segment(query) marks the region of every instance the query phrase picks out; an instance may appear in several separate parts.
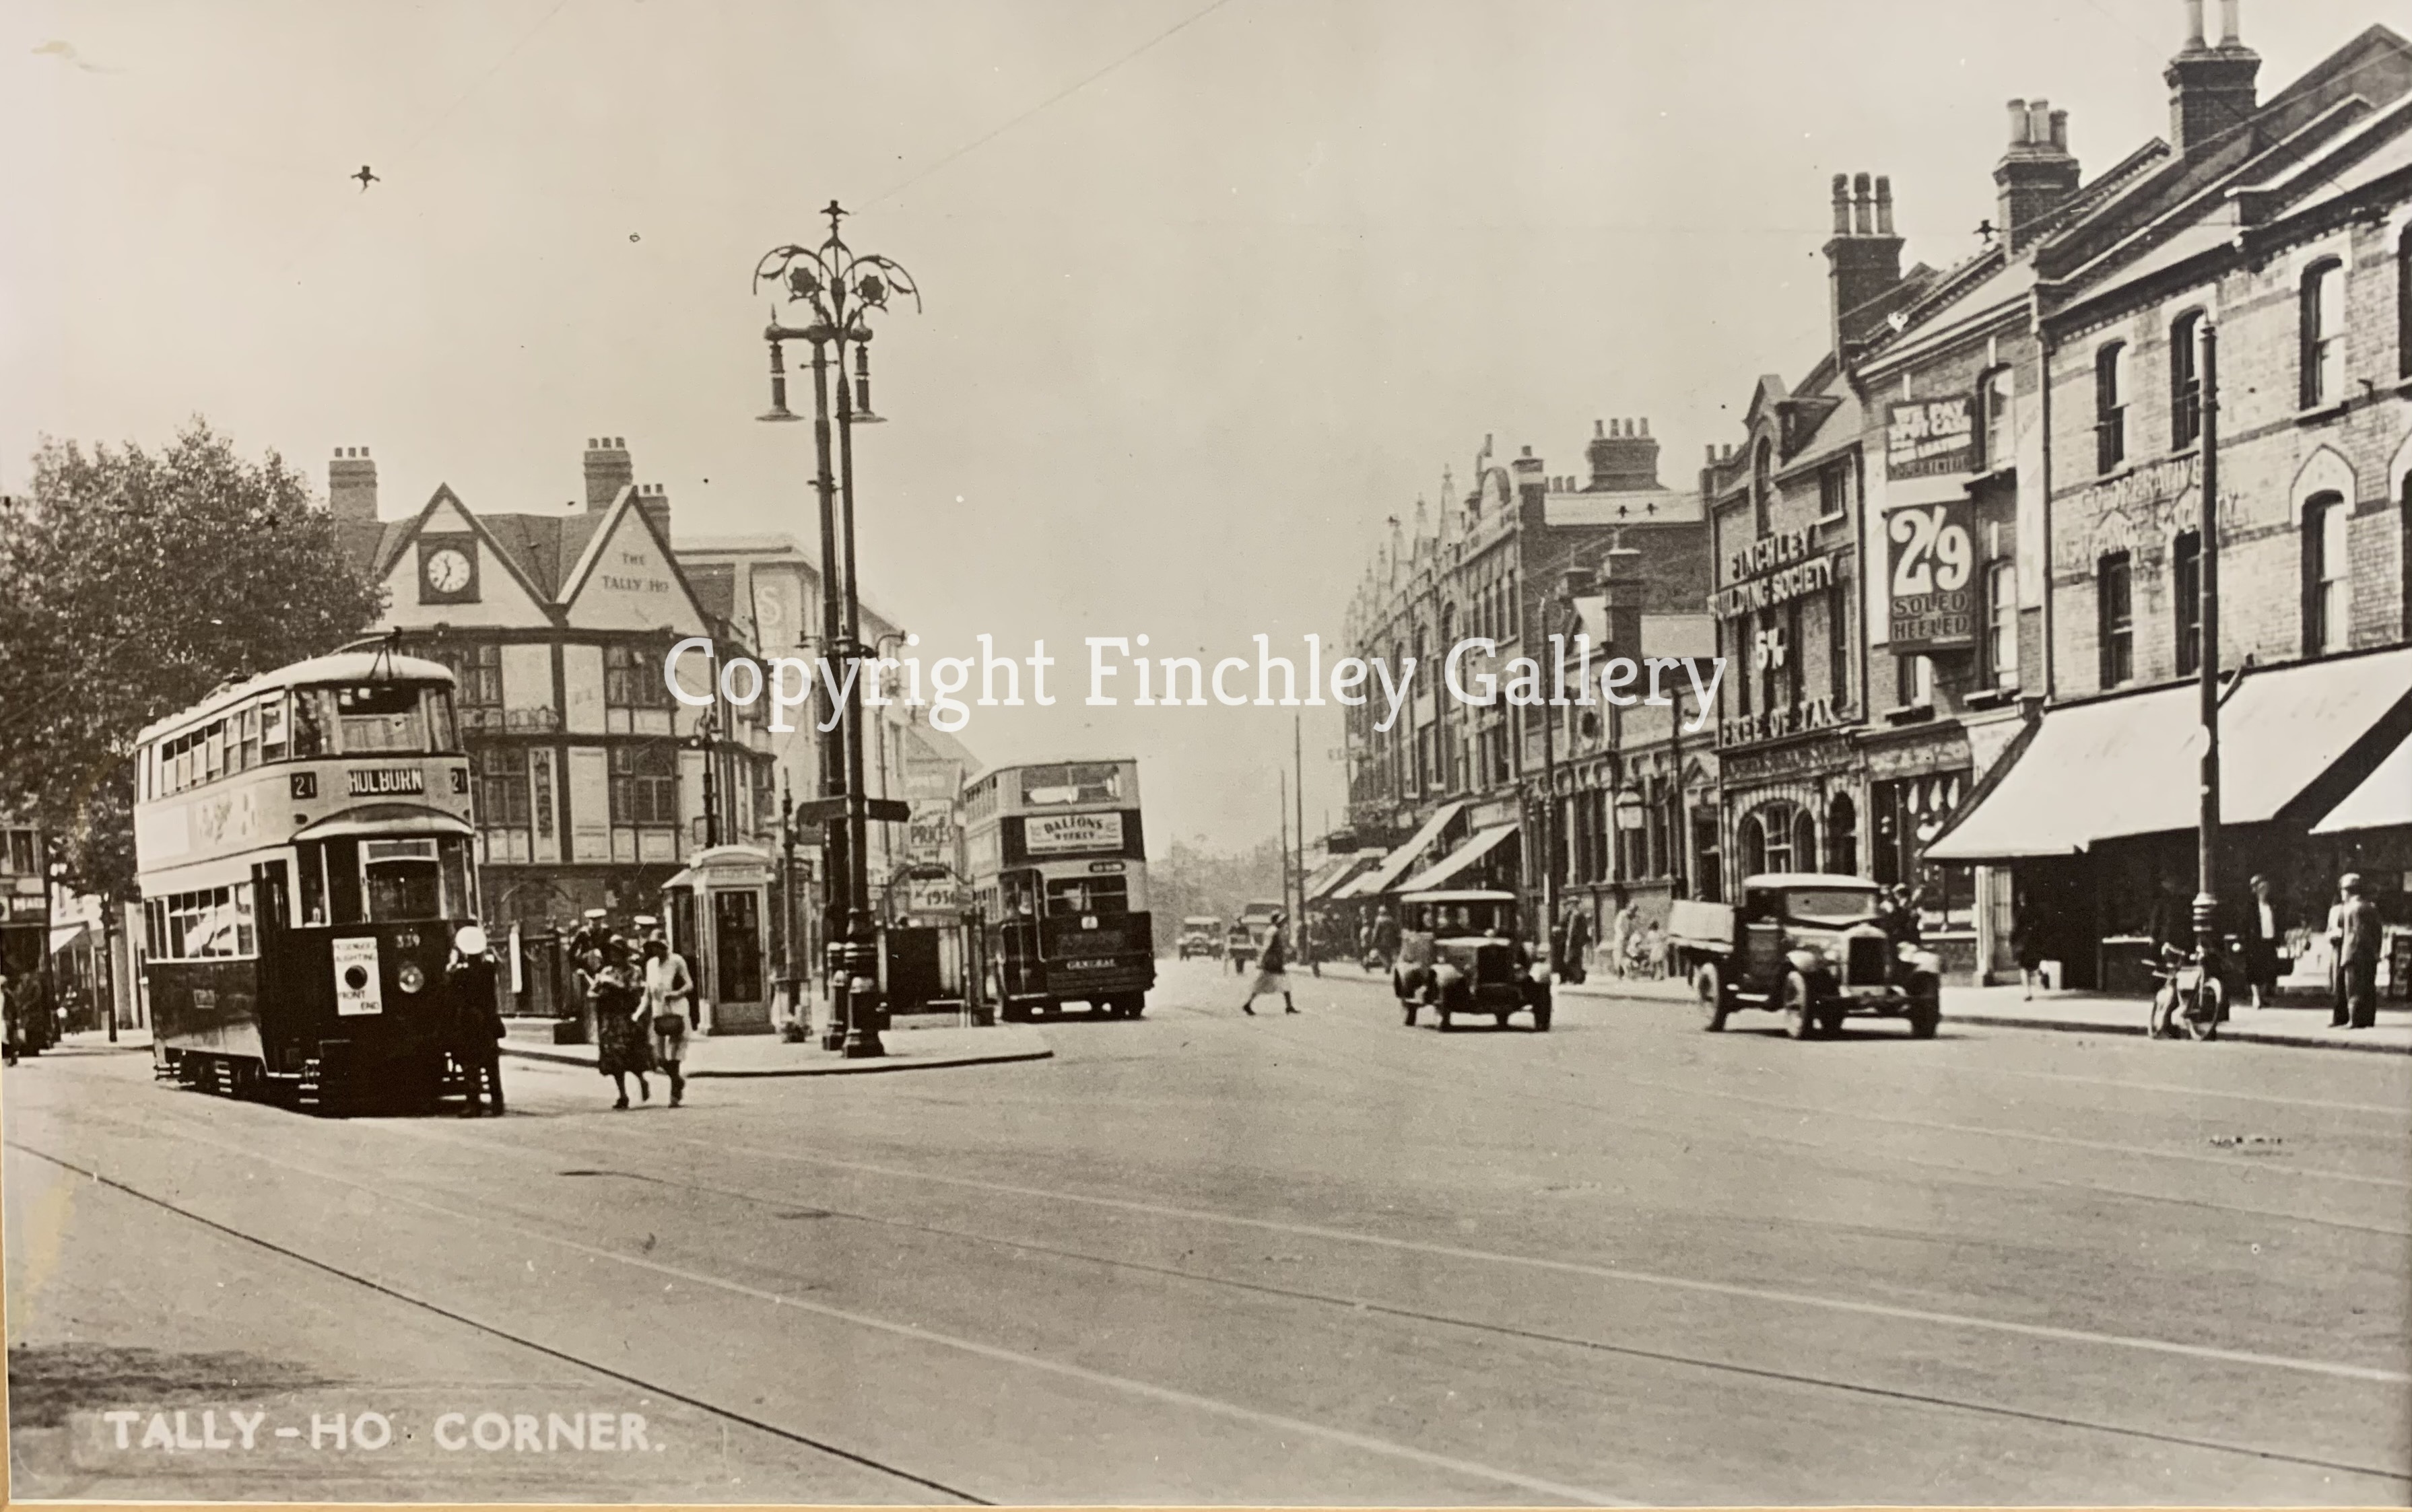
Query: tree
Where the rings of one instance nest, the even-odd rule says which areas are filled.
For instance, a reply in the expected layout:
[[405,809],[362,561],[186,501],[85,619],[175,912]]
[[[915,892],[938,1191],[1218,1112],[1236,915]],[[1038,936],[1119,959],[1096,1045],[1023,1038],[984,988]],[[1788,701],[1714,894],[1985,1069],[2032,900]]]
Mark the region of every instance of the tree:
[[198,701],[216,686],[331,649],[360,633],[381,612],[381,592],[342,550],[330,515],[312,507],[306,480],[272,451],[252,463],[198,417],[161,452],[45,439],[35,454],[31,494],[0,501],[0,809],[30,815],[51,838],[74,887],[121,900],[133,897],[132,761],[135,740],[144,726]]

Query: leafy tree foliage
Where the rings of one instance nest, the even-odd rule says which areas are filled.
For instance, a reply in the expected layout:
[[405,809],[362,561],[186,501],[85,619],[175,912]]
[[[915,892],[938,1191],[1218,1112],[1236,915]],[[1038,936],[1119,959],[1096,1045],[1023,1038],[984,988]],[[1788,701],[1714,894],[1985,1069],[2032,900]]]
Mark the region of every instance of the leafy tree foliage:
[[1247,902],[1283,899],[1283,854],[1278,842],[1268,838],[1239,853],[1213,849],[1202,836],[1194,841],[1173,840],[1166,856],[1150,861],[1148,882],[1157,948],[1169,951],[1178,943],[1180,921],[1184,917],[1213,916],[1229,925]]
[[311,507],[307,482],[272,451],[256,462],[240,458],[228,439],[197,418],[162,451],[45,440],[35,455],[31,494],[0,502],[0,808],[32,815],[51,838],[76,888],[123,899],[133,896],[132,759],[136,736],[147,724],[196,702],[216,686],[330,650],[359,634],[381,610],[380,592],[343,553],[331,517]]

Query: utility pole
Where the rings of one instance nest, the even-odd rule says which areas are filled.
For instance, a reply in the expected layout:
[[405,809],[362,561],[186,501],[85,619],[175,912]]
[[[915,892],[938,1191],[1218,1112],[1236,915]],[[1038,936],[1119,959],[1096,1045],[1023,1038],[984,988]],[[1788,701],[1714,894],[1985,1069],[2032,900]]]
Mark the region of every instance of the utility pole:
[[1311,936],[1307,928],[1306,912],[1302,785],[1302,716],[1294,714],[1294,758],[1292,790],[1294,830],[1297,847],[1298,911],[1294,917],[1302,954],[1311,969],[1316,966]]
[[2203,744],[2200,760],[2198,847],[2198,891],[2191,905],[2197,947],[2208,959],[2218,951],[2217,870],[2221,823],[2220,788],[2218,564],[2217,334],[2214,320],[2207,315],[2199,324],[2201,410],[2199,526],[2199,697]]

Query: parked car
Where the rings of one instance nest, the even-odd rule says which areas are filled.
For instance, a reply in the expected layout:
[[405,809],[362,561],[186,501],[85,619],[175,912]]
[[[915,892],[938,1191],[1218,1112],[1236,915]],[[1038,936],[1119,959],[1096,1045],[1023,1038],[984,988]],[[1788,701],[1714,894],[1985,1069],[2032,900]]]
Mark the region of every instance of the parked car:
[[1178,958],[1184,961],[1196,957],[1219,957],[1223,952],[1225,944],[1222,922],[1218,917],[1200,916],[1183,918],[1177,949]]
[[1517,895],[1504,891],[1453,890],[1409,894],[1401,897],[1402,931],[1398,958],[1391,967],[1393,986],[1406,1026],[1415,1026],[1420,1009],[1432,1008],[1443,1032],[1460,1016],[1488,1015],[1503,1029],[1516,1012],[1529,1012],[1536,1032],[1548,1032],[1552,1022],[1552,985],[1547,964],[1534,962],[1530,949],[1516,936]]
[[1844,874],[1785,873],[1746,877],[1740,905],[1679,899],[1670,904],[1668,936],[1683,968],[1694,984],[1707,1031],[1722,1031],[1731,1013],[1744,1008],[1780,1013],[1792,1038],[1836,1035],[1846,1016],[1904,1017],[1914,1037],[1933,1037],[1940,1021],[1940,958],[1888,928],[1878,884]]

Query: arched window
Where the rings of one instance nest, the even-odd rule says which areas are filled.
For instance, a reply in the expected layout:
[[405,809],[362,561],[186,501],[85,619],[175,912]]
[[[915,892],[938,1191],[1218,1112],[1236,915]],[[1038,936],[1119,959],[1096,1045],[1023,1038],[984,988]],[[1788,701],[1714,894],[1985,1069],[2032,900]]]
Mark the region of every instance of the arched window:
[[1817,855],[1816,824],[1813,815],[1805,809],[1796,809],[1792,820],[1792,849],[1793,863],[1803,870],[1815,868]]
[[2109,473],[2120,465],[2125,457],[2125,413],[2127,399],[2127,355],[2125,343],[2112,342],[2100,348],[2096,355],[2096,393],[2097,452],[2097,472]]
[[1840,874],[1857,874],[1859,870],[1855,802],[1848,794],[1836,794],[1829,803],[1827,825],[1825,872]]
[[2171,449],[2182,450],[2196,445],[2201,433],[2202,402],[2200,360],[2201,311],[2188,311],[2172,324],[2170,339]]
[[2301,290],[2301,403],[2305,409],[2335,403],[2345,398],[2344,362],[2346,324],[2344,267],[2336,258],[2315,263],[2304,274]]
[[1751,492],[1754,528],[1757,536],[1765,536],[1772,529],[1772,454],[1771,442],[1763,438],[1757,444],[1753,454]]
[[2018,598],[2015,567],[2013,561],[2002,560],[1990,565],[1986,578],[1986,665],[1997,688],[2016,688],[2019,681]]
[[2302,521],[2303,639],[2305,655],[2319,655],[2346,649],[2349,625],[2349,559],[2347,550],[2347,528],[2350,507],[2340,494],[2323,492],[2306,503]]
[[2012,369],[1998,366],[1983,374],[1978,388],[1978,419],[1982,450],[1978,464],[1981,470],[1998,470],[2012,465],[2015,458]]
[[[1739,829],[1745,875],[1788,872],[1815,865],[1814,827],[1805,812],[1788,800],[1774,800],[1761,806],[1744,818]],[[1811,849],[1799,848],[1804,836],[1813,843]]]

